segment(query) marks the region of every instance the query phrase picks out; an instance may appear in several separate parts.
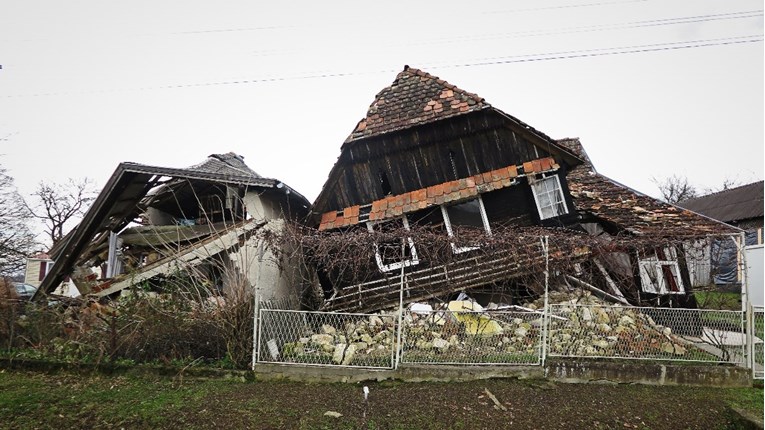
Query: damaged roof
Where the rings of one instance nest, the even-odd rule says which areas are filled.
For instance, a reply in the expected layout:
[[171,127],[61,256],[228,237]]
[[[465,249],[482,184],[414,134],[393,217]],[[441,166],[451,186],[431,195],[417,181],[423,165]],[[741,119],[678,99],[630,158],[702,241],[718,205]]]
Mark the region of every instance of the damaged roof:
[[439,78],[418,69],[405,66],[403,71],[399,73],[393,83],[378,93],[369,108],[366,117],[360,121],[345,142],[346,144],[356,140],[410,127],[491,107],[483,98],[463,90]]
[[[333,207],[328,203],[330,195],[335,192],[334,188],[346,174],[354,175],[352,166],[360,159],[350,149],[360,147],[365,140],[381,150],[374,142],[378,137],[391,135],[421,126],[468,115],[497,115],[507,126],[525,135],[531,144],[549,153],[559,157],[569,165],[575,165],[583,162],[567,148],[545,134],[520,120],[492,106],[481,97],[461,89],[436,76],[415,68],[405,66],[403,71],[399,73],[393,83],[378,93],[370,106],[365,118],[361,120],[341,146],[341,153],[330,171],[327,179],[312,206],[318,216],[332,209],[343,210],[339,207]],[[415,139],[404,140],[402,145],[414,147],[419,144]]]
[[[570,191],[576,207],[580,211],[584,211],[624,229],[629,232],[640,236],[673,237],[715,235],[741,233],[739,229],[679,207],[661,201],[657,199],[643,194],[596,172],[587,156],[588,163],[574,167],[567,175]],[[587,157],[578,138],[568,138],[558,141],[577,155]]]
[[142,210],[138,204],[155,187],[165,182],[168,178],[200,180],[227,184],[247,186],[283,192],[296,211],[305,211],[309,206],[307,199],[280,181],[262,177],[245,165],[241,156],[231,152],[226,154],[212,154],[203,162],[188,168],[173,168],[152,166],[128,162],[120,163],[79,224],[51,249],[50,253],[56,262],[46,275],[33,299],[41,292],[49,293],[68,276],[82,254],[91,247],[107,240],[109,232],[119,232],[137,217]]
[[756,218],[763,218],[764,214],[763,205],[763,181],[760,181],[699,197],[686,200],[678,203],[679,206],[724,222],[736,222]]
[[244,163],[244,157],[233,152],[229,152],[225,154],[210,154],[207,159],[201,163],[192,166],[186,169],[188,170],[219,175],[225,177],[236,178],[244,176],[248,176],[254,179],[264,178]]

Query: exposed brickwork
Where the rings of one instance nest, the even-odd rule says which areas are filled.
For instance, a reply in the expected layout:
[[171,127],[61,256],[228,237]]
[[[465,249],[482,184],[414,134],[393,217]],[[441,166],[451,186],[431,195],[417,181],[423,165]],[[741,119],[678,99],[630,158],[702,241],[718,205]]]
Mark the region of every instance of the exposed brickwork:
[[[430,207],[471,198],[479,194],[511,186],[516,178],[525,174],[533,174],[557,170],[559,167],[553,158],[548,157],[530,162],[528,169],[524,168],[524,173],[519,174],[519,166],[509,166],[469,177],[436,185],[402,194],[383,198],[372,202],[369,217],[369,221],[378,221],[398,216]],[[320,225],[318,230],[327,230],[357,224],[359,220],[358,216],[359,206],[355,206],[339,211],[334,211],[323,214]]]

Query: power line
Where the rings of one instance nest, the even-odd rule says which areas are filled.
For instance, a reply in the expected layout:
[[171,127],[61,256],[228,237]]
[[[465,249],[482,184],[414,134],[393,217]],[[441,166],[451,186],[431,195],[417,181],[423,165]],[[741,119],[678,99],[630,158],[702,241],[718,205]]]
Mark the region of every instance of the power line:
[[473,60],[469,63],[444,65],[440,66],[434,65],[428,67],[433,69],[439,68],[469,67],[496,64],[503,64],[566,59],[612,55],[661,51],[692,48],[749,43],[762,42],[764,35],[743,36],[713,39],[691,41],[673,42],[615,47],[553,52],[547,53],[483,58]]
[[[422,66],[428,69],[461,68],[542,61],[563,60],[592,57],[631,54],[730,45],[763,42],[763,34],[756,35],[700,40],[614,47],[532,54],[513,56],[484,58],[462,63]],[[225,85],[236,85],[332,78],[384,73],[396,73],[400,69],[387,69],[383,70],[309,74],[294,76],[281,76],[230,81],[224,81],[188,84],[166,85],[161,86],[68,92],[44,93],[13,95],[5,95],[4,98],[53,96],[75,94],[92,94],[131,91],[139,91],[188,88]]]
[[[105,35],[102,34],[97,37],[101,38],[106,36],[119,37],[151,37],[165,35],[188,35],[245,32],[249,32],[286,29],[290,28],[313,27],[313,24],[306,25],[302,24],[299,25],[270,25],[247,27],[234,27],[228,28],[188,30],[171,32],[119,34]],[[646,2],[650,0],[627,0],[625,1],[616,1],[596,2],[568,5],[528,8],[510,10],[490,11],[482,12],[482,14],[498,14],[563,9],[605,6],[620,4]],[[52,40],[48,37],[46,38],[14,40],[12,39],[0,40],[4,42],[13,42],[17,43]],[[352,23],[364,25],[364,21],[354,20],[352,21],[338,21],[329,25],[341,26]],[[377,17],[376,17],[366,23],[377,23]],[[60,37],[56,37],[55,40],[60,40]],[[325,21],[323,24],[328,25]]]
[[565,34],[593,32],[626,29],[663,26],[735,19],[763,17],[763,10],[754,10],[752,11],[745,11],[684,17],[669,18],[628,22],[612,24],[603,24],[573,27],[566,27],[557,29],[524,31],[505,33],[497,33],[470,37],[438,39],[431,41],[416,42],[407,44],[407,46],[417,45],[446,44],[454,42],[492,40],[492,39],[513,38],[547,36]]
[[509,10],[503,10],[484,12],[486,14],[499,14],[523,12],[538,11],[546,10],[567,9],[600,6],[606,6],[618,4],[637,3],[645,2],[649,0],[628,0],[624,1],[615,1],[599,2],[570,5],[551,6],[530,8],[513,9]]

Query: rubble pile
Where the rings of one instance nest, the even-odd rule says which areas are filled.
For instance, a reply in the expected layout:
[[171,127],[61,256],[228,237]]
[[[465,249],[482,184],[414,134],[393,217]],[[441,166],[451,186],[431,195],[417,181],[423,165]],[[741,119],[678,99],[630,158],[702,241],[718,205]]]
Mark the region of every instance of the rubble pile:
[[674,335],[671,328],[656,323],[652,317],[632,308],[608,304],[585,292],[577,295],[558,293],[551,293],[550,303],[556,305],[551,308],[549,339],[549,353],[553,355],[574,356],[656,357],[676,357],[685,356],[690,349],[697,350],[691,344]]
[[[409,362],[506,363],[534,362],[539,355],[542,338],[544,298],[518,306],[491,304],[485,308],[470,300],[457,300],[433,306],[423,303],[412,304],[404,315],[402,336],[404,360]],[[699,350],[675,335],[670,327],[662,326],[638,309],[609,304],[585,291],[581,292],[551,292],[549,298],[551,309],[548,337],[549,354],[561,356],[638,357],[645,358],[688,358]],[[297,340],[284,343],[281,348],[282,359],[295,362],[355,365],[385,364],[385,360],[390,360],[395,342],[397,314],[393,311],[331,324],[321,324],[313,330],[306,326]]]
[[285,360],[299,362],[311,362],[342,365],[370,365],[381,363],[385,360],[390,360],[392,348],[395,337],[395,315],[381,313],[353,321],[339,322],[332,324],[321,324],[317,330],[313,331],[307,326],[303,328],[302,336],[297,341],[284,343],[281,352]]
[[468,301],[453,301],[432,310],[425,309],[407,314],[404,325],[404,347],[407,360],[422,362],[506,362],[529,361],[531,356],[536,356],[539,350],[543,321],[541,312],[532,312],[493,308],[485,309],[476,303]]

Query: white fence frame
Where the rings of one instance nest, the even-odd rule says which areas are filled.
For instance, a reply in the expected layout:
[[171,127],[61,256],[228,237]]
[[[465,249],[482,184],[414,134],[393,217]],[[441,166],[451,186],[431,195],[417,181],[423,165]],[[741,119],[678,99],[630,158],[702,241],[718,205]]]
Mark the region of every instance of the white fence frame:
[[551,320],[548,330],[547,357],[568,357],[676,361],[689,361],[746,365],[746,338],[744,312],[736,311],[672,308],[662,308],[565,304],[549,305]]
[[[260,309],[254,363],[289,364],[304,366],[321,366],[354,367],[378,369],[394,369],[395,347],[395,316],[352,313],[340,313],[266,309]],[[364,335],[372,337],[378,336],[382,332],[387,341],[375,345],[383,348],[362,347]],[[341,344],[343,349],[339,355],[337,349]],[[374,326],[370,321],[375,318]],[[323,349],[324,344],[329,345]]]
[[[544,365],[547,357],[631,359],[674,362],[681,361],[734,364],[752,369],[753,377],[763,379],[763,307],[749,307],[745,283],[742,289],[742,311],[639,307],[612,305],[549,304],[549,274],[546,266],[544,304],[543,309],[522,311],[459,311],[437,310],[428,315],[403,310],[404,273],[402,269],[399,307],[393,314],[373,314],[263,309],[256,302],[254,319],[253,368],[259,363],[292,364],[290,365],[357,367],[379,369],[397,369],[400,363],[430,365]],[[346,320],[369,321],[373,318],[385,318],[392,337],[385,351],[389,361],[381,361],[379,351],[370,362],[362,359],[369,351],[361,351],[357,360],[327,360],[329,351],[322,352],[323,360],[312,361],[304,355],[301,359],[286,359],[284,349],[286,343],[301,343],[306,349],[301,352],[310,355],[316,346],[306,335],[319,334],[316,321]],[[579,329],[580,336],[567,338],[572,342],[581,341],[582,321],[574,322],[571,316],[586,308],[591,315],[599,312],[630,314],[634,325],[643,324],[642,332],[632,333],[611,319],[593,322],[590,333],[591,348],[567,348],[561,353],[558,335],[563,330]],[[420,340],[413,337],[411,327],[419,319],[438,316],[465,326],[464,318],[487,322],[505,320],[501,333],[460,333],[455,340],[456,333],[438,333],[437,329],[421,333],[424,337]],[[273,325],[274,316],[280,314],[294,323]],[[548,262],[548,237],[540,237],[540,245]],[[642,338],[633,336],[653,337],[654,344],[646,348]],[[527,346],[524,351],[511,350],[518,341]],[[656,322],[650,315],[674,315]],[[354,338],[335,345],[349,345],[360,340]],[[541,320],[530,330],[528,320]],[[515,314],[521,322],[508,320],[510,314]],[[534,357],[530,360],[513,359],[520,356]],[[518,337],[522,324],[527,331]],[[622,330],[615,337],[609,330]],[[291,345],[290,355],[294,355],[296,345]],[[310,333],[302,331],[312,324]]]
[[[255,355],[255,363],[395,369],[400,363],[427,365],[542,365],[547,357],[649,360],[654,361],[724,363],[752,367],[754,377],[762,379],[762,337],[755,333],[751,336],[748,327],[762,328],[762,307],[750,313],[755,321],[749,326],[742,311],[565,304],[552,304],[546,309],[523,311],[456,311],[404,312],[401,324],[397,322],[397,313],[379,314],[345,313],[260,309]],[[331,359],[333,351],[320,351],[312,336],[323,333],[325,324],[345,337],[333,336],[332,345],[360,345],[353,360]],[[368,336],[387,336],[387,340],[367,345],[360,336],[362,332]],[[369,328],[372,320],[384,320],[385,334],[380,326]],[[347,326],[348,321],[355,321],[354,326]]]
[[761,306],[751,306],[748,319],[751,336],[748,337],[749,353],[752,358],[751,363],[753,379],[765,379],[764,367],[765,367],[764,345],[765,336],[763,331],[765,324],[765,307]]

